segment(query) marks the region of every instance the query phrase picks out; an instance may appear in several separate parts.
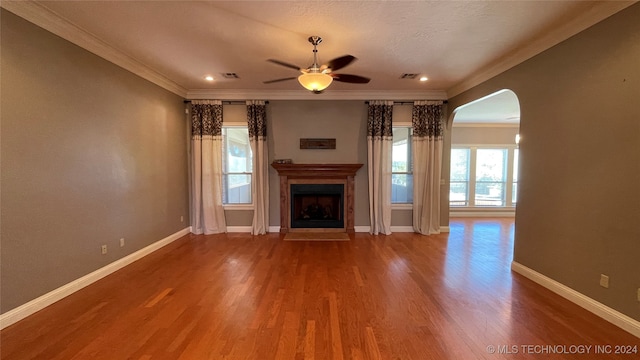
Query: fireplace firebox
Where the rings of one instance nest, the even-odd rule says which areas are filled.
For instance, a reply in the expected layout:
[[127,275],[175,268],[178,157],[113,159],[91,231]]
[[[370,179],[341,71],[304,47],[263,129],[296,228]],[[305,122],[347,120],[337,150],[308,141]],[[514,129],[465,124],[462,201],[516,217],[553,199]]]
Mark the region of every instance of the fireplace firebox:
[[344,184],[290,184],[291,212],[291,228],[344,228]]

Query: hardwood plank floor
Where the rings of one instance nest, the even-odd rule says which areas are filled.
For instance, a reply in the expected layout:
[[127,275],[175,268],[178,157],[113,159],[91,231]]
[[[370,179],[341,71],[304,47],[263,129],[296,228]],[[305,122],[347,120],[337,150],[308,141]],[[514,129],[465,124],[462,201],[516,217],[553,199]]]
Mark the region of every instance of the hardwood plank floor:
[[[640,345],[640,340],[510,270],[513,244],[513,219],[451,219],[451,233],[427,237],[408,233],[379,236],[357,233],[351,235],[352,240],[332,242],[282,241],[280,235],[252,236],[245,234],[202,236],[189,235],[31,316],[1,331],[1,359],[189,359],[395,359],[579,359],[636,358],[640,355],[616,357],[608,354],[595,354],[595,345]],[[572,351],[571,346],[592,346],[589,354],[540,354],[552,346],[557,350]],[[528,350],[526,345],[539,346]]]

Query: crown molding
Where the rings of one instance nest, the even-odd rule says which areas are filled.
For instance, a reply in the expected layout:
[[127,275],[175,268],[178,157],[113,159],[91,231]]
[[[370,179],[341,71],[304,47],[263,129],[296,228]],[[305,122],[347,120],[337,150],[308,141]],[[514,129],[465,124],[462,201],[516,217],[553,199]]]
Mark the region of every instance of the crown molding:
[[389,100],[400,101],[404,100],[408,101],[419,100],[447,100],[446,92],[442,90],[420,91],[356,91],[334,90],[328,89],[320,94],[315,94],[302,88],[299,90],[252,90],[210,89],[188,90],[186,97],[188,99],[206,99],[229,100],[259,99],[264,100]]
[[132,57],[127,55],[111,46],[90,33],[75,25],[44,6],[32,1],[1,1],[0,6],[5,9],[44,29],[58,36],[139,76],[167,90],[180,96],[185,97],[187,93],[186,89]]
[[558,27],[553,29],[527,44],[527,45],[503,57],[499,61],[484,68],[447,90],[447,94],[449,98],[456,96],[500,74],[550,48],[622,10],[637,2],[638,1],[599,1],[593,3],[588,10],[573,18],[569,19]]

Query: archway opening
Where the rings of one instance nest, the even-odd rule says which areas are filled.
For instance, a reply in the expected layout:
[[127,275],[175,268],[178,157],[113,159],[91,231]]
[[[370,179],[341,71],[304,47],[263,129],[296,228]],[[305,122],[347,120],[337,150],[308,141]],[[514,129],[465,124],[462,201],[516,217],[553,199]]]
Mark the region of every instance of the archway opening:
[[512,90],[504,89],[458,107],[454,112],[451,135],[451,155],[449,181],[450,186],[449,199],[450,217],[477,216],[514,216],[517,202],[519,151],[518,147],[520,119],[520,105],[516,95]]

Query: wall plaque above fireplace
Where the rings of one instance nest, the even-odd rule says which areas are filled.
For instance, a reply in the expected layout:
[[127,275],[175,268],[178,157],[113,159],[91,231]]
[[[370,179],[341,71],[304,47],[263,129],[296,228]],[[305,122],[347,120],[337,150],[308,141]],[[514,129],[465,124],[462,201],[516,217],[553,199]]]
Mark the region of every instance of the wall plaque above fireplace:
[[336,149],[336,138],[300,138],[300,149]]
[[280,233],[299,231],[339,231],[354,232],[354,176],[363,164],[286,164],[272,163],[272,167],[278,171],[280,179]]

